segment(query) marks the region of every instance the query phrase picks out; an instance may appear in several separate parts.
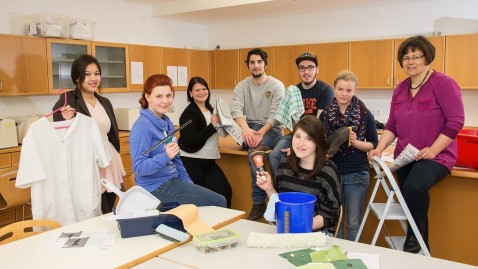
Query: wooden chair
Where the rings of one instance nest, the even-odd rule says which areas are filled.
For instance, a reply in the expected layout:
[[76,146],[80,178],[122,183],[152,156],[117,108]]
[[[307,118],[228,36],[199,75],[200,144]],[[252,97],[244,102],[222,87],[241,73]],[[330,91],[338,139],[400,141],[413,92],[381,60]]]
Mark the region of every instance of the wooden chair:
[[[22,189],[15,187],[16,177],[18,171],[18,167],[12,167],[10,168],[0,169],[0,211],[11,209],[16,207],[23,206],[23,221],[25,216],[25,205],[29,204],[31,199],[30,188]],[[16,219],[16,213],[15,215],[15,221]]]
[[25,220],[10,224],[0,229],[0,245],[15,241],[24,238],[29,237],[41,233],[45,231],[45,229],[37,229],[40,227],[44,227],[49,228],[49,230],[55,229],[61,227],[61,224],[56,221],[52,220]]
[[342,219],[343,211],[342,205],[341,204],[340,210],[339,217],[337,222],[336,229],[334,233],[334,237],[337,237],[339,230]]

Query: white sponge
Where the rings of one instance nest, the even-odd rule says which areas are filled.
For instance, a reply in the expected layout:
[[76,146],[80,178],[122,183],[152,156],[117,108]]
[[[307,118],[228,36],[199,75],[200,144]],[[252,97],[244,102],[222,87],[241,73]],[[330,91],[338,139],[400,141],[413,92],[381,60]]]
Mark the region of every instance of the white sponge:
[[301,248],[318,247],[325,246],[327,239],[327,235],[321,232],[305,233],[299,233],[269,234],[257,233],[251,232],[247,240],[247,246],[254,248]]

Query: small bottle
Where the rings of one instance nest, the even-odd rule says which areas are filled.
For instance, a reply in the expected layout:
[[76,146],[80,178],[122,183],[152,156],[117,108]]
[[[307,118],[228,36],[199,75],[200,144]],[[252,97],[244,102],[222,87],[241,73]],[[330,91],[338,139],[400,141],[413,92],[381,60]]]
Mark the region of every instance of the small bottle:
[[259,154],[255,156],[254,155],[253,160],[254,162],[258,171],[259,171],[260,176],[265,178],[265,176],[264,171],[265,173],[264,165],[263,156]]

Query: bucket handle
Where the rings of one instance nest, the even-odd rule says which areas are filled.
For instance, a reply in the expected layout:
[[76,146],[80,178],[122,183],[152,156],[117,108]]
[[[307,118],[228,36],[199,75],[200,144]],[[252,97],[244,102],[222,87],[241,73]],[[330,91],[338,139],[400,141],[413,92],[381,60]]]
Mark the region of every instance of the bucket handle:
[[289,210],[285,210],[283,213],[284,216],[283,227],[284,225],[283,229],[284,233],[290,233],[290,212]]

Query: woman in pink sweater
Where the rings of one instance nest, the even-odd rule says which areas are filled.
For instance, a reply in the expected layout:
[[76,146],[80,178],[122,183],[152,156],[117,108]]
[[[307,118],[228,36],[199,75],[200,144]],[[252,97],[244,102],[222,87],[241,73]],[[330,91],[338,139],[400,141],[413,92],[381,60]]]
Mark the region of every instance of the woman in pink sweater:
[[[422,36],[415,36],[404,41],[398,49],[398,61],[405,72],[409,77],[400,83],[395,90],[392,98],[389,118],[376,149],[369,152],[369,158],[376,156],[380,157],[383,151],[397,138],[397,143],[394,154],[396,158],[409,143],[419,150],[415,161],[401,168],[396,171],[401,191],[422,236],[428,247],[428,211],[430,202],[429,189],[449,174],[457,158],[457,143],[455,138],[464,125],[464,110],[460,87],[453,79],[439,72],[432,70],[429,65],[435,58],[435,49],[428,39]],[[409,226],[404,247],[404,251],[416,253],[421,250],[418,241]]]

